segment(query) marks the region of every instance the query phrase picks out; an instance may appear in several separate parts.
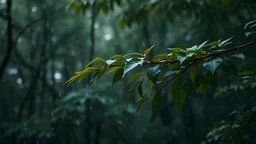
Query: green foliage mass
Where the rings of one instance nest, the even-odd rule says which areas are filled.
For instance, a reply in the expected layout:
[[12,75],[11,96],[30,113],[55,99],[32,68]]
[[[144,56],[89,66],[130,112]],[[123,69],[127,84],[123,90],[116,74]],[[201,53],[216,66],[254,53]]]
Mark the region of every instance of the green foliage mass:
[[[173,99],[180,109],[181,109],[187,94],[191,95],[195,94],[184,88],[184,83],[186,76],[182,77],[188,71],[190,71],[190,75],[189,80],[194,81],[192,87],[194,87],[200,91],[203,95],[207,95],[207,87],[212,84],[210,83],[205,84],[204,79],[209,82],[208,78],[203,75],[203,70],[208,70],[214,77],[218,77],[215,71],[224,60],[229,60],[229,63],[236,63],[238,59],[244,60],[245,56],[240,53],[236,54],[238,50],[255,43],[255,40],[245,45],[232,48],[226,48],[227,45],[231,43],[231,38],[224,40],[220,40],[209,43],[205,42],[199,45],[196,45],[186,49],[180,48],[168,48],[168,50],[172,52],[155,55],[150,60],[149,55],[152,47],[144,51],[144,53],[130,53],[123,56],[114,56],[109,60],[104,60],[100,58],[95,58],[87,65],[83,71],[74,73],[76,74],[65,83],[69,84],[78,79],[80,81],[90,74],[91,74],[98,79],[107,71],[110,73],[115,72],[112,82],[114,84],[120,80],[129,72],[138,67],[145,66],[145,65],[150,67],[146,70],[135,74],[131,76],[127,84],[134,83],[130,91],[134,91],[137,87],[140,98],[136,101],[140,102],[139,107],[147,98],[154,97],[158,97],[158,94],[169,84],[171,84],[171,92]],[[146,78],[148,80],[148,84],[157,89],[151,93],[143,94],[142,83]],[[156,102],[153,98],[153,103],[152,112],[157,112],[154,110],[160,108],[155,108]],[[163,108],[164,102],[159,102],[163,104],[156,105]],[[92,65],[97,63],[98,65],[90,67]],[[131,99],[131,94],[128,99]]]
[[[172,143],[176,144],[197,143],[255,143],[255,120],[255,96],[256,76],[254,67],[256,66],[255,52],[256,16],[256,4],[254,0],[108,0],[73,0],[69,1],[19,0],[0,0],[0,68],[0,72],[4,73],[2,80],[0,75],[0,143],[53,144],[78,144],[82,143],[93,144],[127,144],[131,143],[138,144]],[[10,46],[13,49],[6,68],[2,70],[2,60],[8,56]],[[81,83],[73,84],[74,80]],[[13,33],[11,37],[10,29]]]

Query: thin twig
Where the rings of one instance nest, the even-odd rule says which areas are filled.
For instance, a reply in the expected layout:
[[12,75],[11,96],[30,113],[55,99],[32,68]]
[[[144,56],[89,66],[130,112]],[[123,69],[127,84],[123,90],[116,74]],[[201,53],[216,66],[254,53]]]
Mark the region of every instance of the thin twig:
[[26,32],[26,30],[35,24],[41,21],[42,20],[43,20],[42,16],[41,18],[39,18],[30,22],[21,29],[18,33],[14,41],[15,45],[17,44],[18,40],[20,37],[21,36]]
[[198,62],[199,61],[195,61],[193,62],[181,71],[169,80],[165,82],[162,86],[153,92],[148,95],[148,97],[150,97],[156,93],[161,90],[168,84],[178,77],[182,75],[192,66]]

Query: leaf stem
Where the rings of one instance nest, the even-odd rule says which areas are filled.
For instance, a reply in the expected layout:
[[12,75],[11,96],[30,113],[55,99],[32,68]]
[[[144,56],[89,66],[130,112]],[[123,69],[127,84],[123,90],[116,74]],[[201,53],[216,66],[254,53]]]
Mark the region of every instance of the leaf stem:
[[198,60],[197,60],[193,62],[181,71],[169,80],[165,82],[162,86],[153,92],[148,95],[148,98],[155,94],[156,93],[161,90],[168,84],[178,77],[182,75],[192,66],[198,62]]

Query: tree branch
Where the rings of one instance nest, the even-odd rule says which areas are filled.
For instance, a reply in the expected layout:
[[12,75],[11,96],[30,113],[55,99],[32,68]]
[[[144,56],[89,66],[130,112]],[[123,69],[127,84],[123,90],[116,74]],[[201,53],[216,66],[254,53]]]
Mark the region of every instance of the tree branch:
[[18,33],[14,41],[15,45],[15,47],[17,43],[19,38],[20,38],[20,36],[24,34],[29,27],[30,29],[30,27],[44,19],[42,16],[41,18],[39,18],[30,22],[21,29]]
[[167,85],[175,79],[182,75],[192,66],[198,62],[199,61],[195,61],[193,62],[181,71],[169,80],[165,82],[162,86],[153,92],[148,95],[148,98],[152,96],[156,93],[161,90]]

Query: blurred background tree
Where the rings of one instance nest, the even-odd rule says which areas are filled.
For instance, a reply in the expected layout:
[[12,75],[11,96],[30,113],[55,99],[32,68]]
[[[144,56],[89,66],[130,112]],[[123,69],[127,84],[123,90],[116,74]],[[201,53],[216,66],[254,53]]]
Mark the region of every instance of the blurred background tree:
[[[218,141],[221,137],[214,127],[221,131],[225,128],[233,126],[232,123],[221,121],[209,131],[213,123],[223,120],[235,120],[228,115],[232,111],[242,114],[253,115],[255,111],[255,107],[246,106],[255,100],[254,87],[241,91],[227,87],[239,79],[238,74],[231,75],[224,72],[218,77],[217,88],[209,88],[207,95],[203,97],[199,92],[196,96],[188,96],[182,107],[182,111],[179,111],[172,99],[169,90],[165,91],[165,95],[170,97],[166,105],[158,113],[152,114],[150,101],[145,102],[137,114],[135,98],[132,98],[131,103],[126,107],[128,92],[126,85],[131,74],[127,74],[122,81],[112,86],[112,74],[103,77],[99,82],[91,81],[92,76],[78,84],[68,86],[64,84],[75,72],[83,69],[85,65],[95,57],[100,57],[107,59],[113,55],[134,52],[141,52],[155,44],[152,55],[163,52],[169,47],[189,47],[207,40],[212,41],[223,38],[223,40],[234,35],[233,46],[249,41],[244,35],[244,26],[247,22],[255,19],[256,13],[256,2],[252,0],[144,0],[137,1],[105,0],[66,1],[33,0],[0,0],[0,143],[6,144],[41,143],[81,144],[144,143],[182,144],[193,143],[205,143],[213,141]],[[254,71],[255,62],[254,48],[242,51],[247,56],[245,60],[236,65],[239,72],[244,71],[248,69]],[[256,139],[252,129],[249,134],[241,134],[242,139],[236,140],[238,142],[256,143]],[[228,70],[235,68],[226,63],[222,64]],[[216,92],[226,93],[214,99]],[[241,123],[249,122],[244,115]],[[149,92],[150,88],[145,86],[144,90]],[[251,120],[255,127],[255,118]],[[247,111],[253,107],[252,113]],[[247,108],[240,108],[244,104]],[[237,121],[241,121],[238,116]]]

